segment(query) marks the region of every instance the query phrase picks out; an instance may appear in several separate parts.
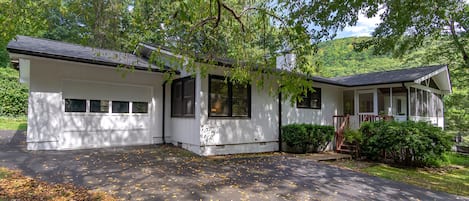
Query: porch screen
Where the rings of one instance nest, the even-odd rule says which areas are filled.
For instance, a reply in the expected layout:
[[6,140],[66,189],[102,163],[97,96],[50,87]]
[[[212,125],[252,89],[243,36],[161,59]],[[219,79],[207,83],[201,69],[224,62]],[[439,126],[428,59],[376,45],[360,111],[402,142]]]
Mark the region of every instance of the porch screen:
[[361,93],[363,94],[359,94],[359,113],[373,113],[373,106],[374,108],[373,101],[373,93]]

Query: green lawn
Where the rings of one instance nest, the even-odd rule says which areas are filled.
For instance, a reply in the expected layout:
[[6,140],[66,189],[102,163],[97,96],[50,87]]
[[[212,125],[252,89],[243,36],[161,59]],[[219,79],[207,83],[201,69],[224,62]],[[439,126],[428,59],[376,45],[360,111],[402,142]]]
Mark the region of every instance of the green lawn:
[[27,128],[27,117],[0,117],[0,130],[26,130]]
[[458,195],[469,196],[469,156],[465,156],[453,153],[448,156],[451,164],[442,168],[408,168],[396,167],[385,164],[356,161],[343,161],[331,162],[331,164],[348,168],[368,174],[385,178],[410,184],[433,190],[442,191]]

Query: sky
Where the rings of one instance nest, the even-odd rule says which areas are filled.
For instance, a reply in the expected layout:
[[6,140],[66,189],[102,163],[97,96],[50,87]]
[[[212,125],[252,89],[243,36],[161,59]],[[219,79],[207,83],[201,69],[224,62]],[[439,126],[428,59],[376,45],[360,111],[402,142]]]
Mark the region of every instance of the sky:
[[373,31],[381,21],[381,20],[377,14],[376,16],[371,18],[367,18],[366,15],[360,14],[356,26],[347,26],[343,31],[339,32],[338,33],[336,38],[354,37],[363,36],[370,36]]

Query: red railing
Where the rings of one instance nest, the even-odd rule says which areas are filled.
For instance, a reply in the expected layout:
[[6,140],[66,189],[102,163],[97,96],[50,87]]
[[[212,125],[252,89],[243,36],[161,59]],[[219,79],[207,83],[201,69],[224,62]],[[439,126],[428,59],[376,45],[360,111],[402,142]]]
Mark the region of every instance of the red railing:
[[349,127],[350,117],[349,115],[344,115],[346,116],[340,115],[337,115],[333,116],[333,124],[335,128],[336,132],[335,131],[335,136],[336,150],[339,151],[345,140],[344,133],[345,129]]

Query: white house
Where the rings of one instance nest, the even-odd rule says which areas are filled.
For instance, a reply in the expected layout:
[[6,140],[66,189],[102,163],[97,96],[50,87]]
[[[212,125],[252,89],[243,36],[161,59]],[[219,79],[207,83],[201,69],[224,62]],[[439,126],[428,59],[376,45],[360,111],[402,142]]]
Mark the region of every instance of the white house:
[[[393,116],[397,120],[409,120],[427,121],[440,127],[444,126],[444,109],[442,96],[451,92],[451,85],[447,65],[432,66],[332,78],[311,77],[316,91],[307,95],[302,102],[298,102],[292,106],[289,101],[270,95],[268,90],[258,89],[254,86],[244,86],[224,82],[224,72],[228,68],[220,66],[210,71],[208,76],[190,76],[183,72],[175,72],[177,78],[170,84],[165,82],[164,75],[165,69],[161,69],[149,63],[145,55],[155,49],[150,46],[141,44],[143,54],[137,55],[24,36],[18,36],[16,40],[11,41],[7,48],[12,59],[19,60],[20,74],[20,81],[29,84],[29,93],[27,146],[28,150],[61,150],[172,143],[200,155],[210,155],[275,151],[279,150],[280,126],[295,123],[308,123],[326,125],[334,125],[334,118],[350,113],[352,123],[356,128],[364,117],[383,115]],[[123,73],[118,66],[133,66],[136,71]]]

